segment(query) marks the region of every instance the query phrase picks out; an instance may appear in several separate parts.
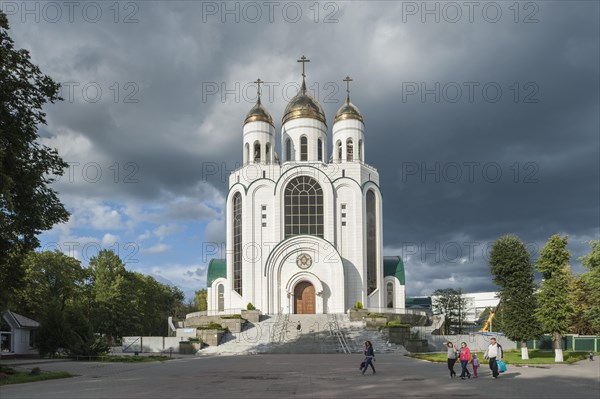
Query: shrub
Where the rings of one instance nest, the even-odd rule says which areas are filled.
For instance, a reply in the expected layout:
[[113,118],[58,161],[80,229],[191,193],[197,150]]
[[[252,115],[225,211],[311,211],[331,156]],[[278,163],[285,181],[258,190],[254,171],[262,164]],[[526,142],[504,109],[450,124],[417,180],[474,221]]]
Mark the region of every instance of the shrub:
[[367,316],[367,317],[372,318],[384,318],[386,317],[385,314],[379,313],[369,313]]
[[215,330],[226,331],[227,329],[220,324],[212,322],[209,323],[209,324],[197,327],[197,329],[202,330]]
[[222,316],[219,318],[224,319],[242,319],[241,315],[240,314],[236,314],[234,315]]
[[251,302],[247,304],[247,310],[256,310],[255,306],[254,306]]
[[357,301],[355,307],[355,309],[363,309],[363,305],[361,301]]
[[40,375],[41,373],[41,369],[38,367],[34,367],[30,372],[29,374],[32,375]]
[[412,326],[409,324],[401,323],[398,321],[391,321],[387,323],[388,328],[389,327],[398,327],[405,328],[409,328]]

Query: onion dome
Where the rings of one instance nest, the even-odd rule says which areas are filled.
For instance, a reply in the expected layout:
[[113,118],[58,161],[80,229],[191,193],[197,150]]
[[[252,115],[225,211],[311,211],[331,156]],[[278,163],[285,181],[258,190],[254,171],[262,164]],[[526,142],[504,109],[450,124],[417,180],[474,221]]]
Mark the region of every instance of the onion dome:
[[313,98],[307,91],[305,80],[305,63],[310,61],[303,56],[297,61],[302,63],[302,79],[303,77],[301,88],[298,94],[290,101],[285,110],[282,122],[284,124],[290,120],[300,118],[307,118],[316,119],[326,124],[326,118],[323,109],[316,99]]
[[307,92],[304,80],[300,91],[288,104],[284,112],[282,123],[285,123],[290,120],[300,118],[307,118],[316,119],[324,123],[326,123],[325,115],[322,106]]
[[347,78],[343,80],[347,83],[347,98],[345,103],[340,107],[335,116],[334,120],[334,124],[339,121],[349,119],[355,119],[363,122],[363,118],[358,108],[354,104],[350,102],[349,87],[349,83],[353,80],[349,77],[345,77]]
[[262,104],[259,97],[255,105],[247,114],[245,119],[244,124],[246,124],[250,122],[261,121],[269,123],[270,125],[274,127],[273,119],[269,113]]
[[348,99],[337,112],[334,119],[334,123],[337,123],[339,121],[349,119],[355,119],[363,122],[363,118],[358,108],[353,104]]
[[269,113],[264,107],[261,103],[261,96],[260,85],[264,82],[259,78],[254,82],[252,82],[257,84],[257,101],[255,105],[247,114],[245,119],[244,124],[246,124],[250,122],[261,121],[269,123],[270,125],[274,127],[273,119]]

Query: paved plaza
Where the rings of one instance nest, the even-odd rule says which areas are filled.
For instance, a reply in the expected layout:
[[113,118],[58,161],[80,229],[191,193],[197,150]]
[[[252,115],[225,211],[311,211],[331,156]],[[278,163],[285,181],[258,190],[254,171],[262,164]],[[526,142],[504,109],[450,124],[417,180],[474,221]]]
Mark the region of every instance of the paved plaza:
[[[282,355],[267,355],[183,357],[169,361],[133,364],[60,361],[34,364],[30,361],[20,366],[30,368],[37,366],[45,370],[70,372],[79,376],[72,378],[0,387],[1,399],[20,398],[59,398],[63,399],[106,398],[272,398],[299,397],[303,398],[338,397],[386,397],[444,398],[449,397],[516,398],[598,398],[600,394],[600,361],[583,361],[573,365],[552,365],[536,367],[509,366],[509,371],[495,381],[486,367],[480,368],[480,378],[471,380],[449,379],[445,364],[425,362],[394,354],[379,354],[375,363],[377,374],[361,375],[358,368],[362,355]],[[2,361],[6,366],[17,361]]]

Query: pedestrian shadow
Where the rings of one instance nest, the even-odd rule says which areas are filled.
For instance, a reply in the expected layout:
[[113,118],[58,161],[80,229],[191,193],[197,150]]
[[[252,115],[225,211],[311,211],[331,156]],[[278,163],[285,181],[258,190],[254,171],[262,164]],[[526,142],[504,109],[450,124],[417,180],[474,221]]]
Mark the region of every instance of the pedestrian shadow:
[[500,379],[513,379],[520,376],[521,374],[520,372],[517,372],[513,373],[503,373],[500,375]]

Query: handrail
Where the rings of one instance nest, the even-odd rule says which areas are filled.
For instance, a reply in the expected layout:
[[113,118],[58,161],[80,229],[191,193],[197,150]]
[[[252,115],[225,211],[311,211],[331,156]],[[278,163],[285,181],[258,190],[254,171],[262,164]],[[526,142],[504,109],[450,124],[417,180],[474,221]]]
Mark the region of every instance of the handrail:
[[387,313],[392,314],[410,314],[415,315],[426,316],[429,314],[425,311],[403,308],[397,308],[377,307],[368,307],[367,310],[372,313],[383,313],[383,314]]
[[344,336],[339,327],[336,314],[328,315],[328,319],[332,319],[328,323],[331,334],[335,335],[342,350],[346,354],[350,354],[351,352],[346,341]]

